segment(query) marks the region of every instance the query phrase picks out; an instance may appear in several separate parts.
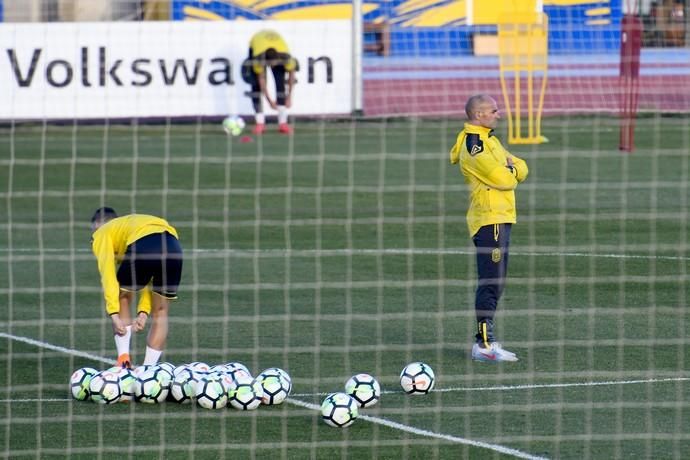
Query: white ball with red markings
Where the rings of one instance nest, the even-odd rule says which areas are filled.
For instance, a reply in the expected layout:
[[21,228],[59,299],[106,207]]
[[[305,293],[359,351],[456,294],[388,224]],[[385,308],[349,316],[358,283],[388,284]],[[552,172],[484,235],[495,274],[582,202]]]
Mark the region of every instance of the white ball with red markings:
[[227,366],[224,364],[218,364],[211,367],[210,368],[208,372],[210,373],[223,374],[228,370]]
[[209,372],[210,368],[210,367],[207,363],[201,362],[192,362],[186,365],[187,366],[191,368],[196,372],[199,373],[205,373]]
[[223,365],[225,369],[224,373],[230,377],[231,379],[236,381],[241,379],[244,380],[248,379],[252,379],[253,377],[247,366],[239,362],[229,362]]
[[400,375],[400,383],[403,389],[407,394],[414,395],[420,395],[429,393],[433,388],[435,384],[435,375],[431,367],[422,362],[414,362],[407,365],[402,371]]

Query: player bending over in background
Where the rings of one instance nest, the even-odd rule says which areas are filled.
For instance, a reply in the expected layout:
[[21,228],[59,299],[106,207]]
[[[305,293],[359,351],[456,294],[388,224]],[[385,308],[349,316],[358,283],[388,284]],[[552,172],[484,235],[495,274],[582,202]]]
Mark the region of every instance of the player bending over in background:
[[467,215],[469,233],[476,248],[476,259],[478,275],[478,283],[475,299],[475,309],[478,329],[472,349],[472,359],[480,361],[518,361],[517,355],[504,349],[494,338],[494,318],[498,302],[504,289],[507,272],[511,226],[516,222],[515,187],[528,176],[528,168],[525,162],[507,151],[493,133],[500,117],[496,101],[489,96],[480,94],[471,97],[466,103],[465,110],[468,119],[450,152],[450,160],[452,164],[460,163],[460,169],[470,189],[470,203]]
[[[165,346],[168,330],[169,299],[177,299],[177,289],[181,280],[182,252],[176,229],[161,218],[149,215],[133,214],[118,217],[113,208],[103,207],[95,211],[91,221],[92,232],[92,250],[97,259],[106,305],[106,311],[111,317],[118,357],[118,366],[131,368],[130,349],[131,332],[144,330],[149,313],[152,317],[152,324],[148,335],[144,366],[157,363]],[[140,291],[136,318],[132,321],[130,307],[135,291]]]
[[[252,133],[259,135],[263,134],[265,130],[265,119],[262,102],[265,97],[271,108],[278,110],[279,133],[291,134],[292,130],[288,123],[287,109],[291,107],[293,87],[295,83],[295,72],[298,66],[297,62],[290,54],[288,46],[282,37],[276,32],[272,30],[263,30],[258,32],[251,38],[248,58],[243,65],[243,76],[246,76],[245,81],[251,85],[251,96],[255,114],[255,126]],[[267,67],[271,69],[275,81],[276,99],[272,99],[267,90],[266,71]],[[287,89],[286,86],[286,72],[287,74]]]

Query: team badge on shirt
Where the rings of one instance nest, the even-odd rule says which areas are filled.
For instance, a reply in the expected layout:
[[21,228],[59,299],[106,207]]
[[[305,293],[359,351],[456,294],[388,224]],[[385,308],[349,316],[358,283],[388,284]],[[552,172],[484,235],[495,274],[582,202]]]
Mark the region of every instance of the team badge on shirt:
[[483,142],[481,139],[479,134],[471,133],[466,135],[466,147],[468,152],[471,156],[475,156],[483,151]]

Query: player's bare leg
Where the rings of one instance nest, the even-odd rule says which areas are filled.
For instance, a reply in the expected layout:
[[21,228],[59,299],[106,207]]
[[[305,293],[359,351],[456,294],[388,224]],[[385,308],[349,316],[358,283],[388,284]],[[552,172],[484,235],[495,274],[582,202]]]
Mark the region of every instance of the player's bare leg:
[[155,292],[152,299],[152,306],[151,313],[152,324],[148,334],[146,354],[144,362],[144,365],[149,365],[157,363],[165,346],[168,332],[168,322],[169,300]]
[[120,305],[120,312],[112,317],[113,323],[114,338],[118,354],[117,363],[118,367],[131,368],[130,348],[131,336],[132,329],[130,307],[133,297],[133,293],[125,291],[120,291],[119,301]]

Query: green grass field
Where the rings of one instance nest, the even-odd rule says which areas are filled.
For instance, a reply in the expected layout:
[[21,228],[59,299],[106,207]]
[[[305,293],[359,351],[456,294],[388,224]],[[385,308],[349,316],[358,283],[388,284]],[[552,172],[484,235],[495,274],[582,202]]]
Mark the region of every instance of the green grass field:
[[[506,348],[517,352],[521,361],[495,366],[471,362],[468,354],[474,327],[473,299],[475,283],[473,249],[465,227],[467,192],[456,167],[448,165],[447,153],[461,124],[458,120],[331,122],[302,122],[291,139],[272,133],[245,145],[225,136],[218,124],[148,125],[24,125],[0,128],[0,345],[0,444],[4,458],[443,458],[514,458],[506,448],[549,458],[690,458],[690,375],[687,371],[690,239],[688,230],[690,118],[645,118],[639,121],[635,154],[619,153],[617,124],[608,117],[544,119],[549,144],[510,148],[530,165],[530,178],[518,188],[519,223],[513,228],[509,283],[499,308],[498,333]],[[292,402],[247,413],[232,410],[212,411],[174,404],[105,406],[69,400],[67,382],[72,371],[85,365],[102,368],[116,355],[108,320],[105,316],[95,261],[90,252],[88,218],[103,203],[125,212],[161,214],[178,228],[186,256],[180,299],[173,305],[169,343],[164,359],[174,363],[243,361],[255,373],[272,365],[287,369],[294,381]],[[346,380],[357,371],[377,375],[385,392],[379,404],[347,430],[332,429],[320,421],[318,412],[297,402],[319,404],[325,393],[341,390]],[[410,398],[399,391],[398,375],[406,362],[425,361],[436,371],[438,392]],[[135,361],[143,359],[144,335],[134,338]]]

